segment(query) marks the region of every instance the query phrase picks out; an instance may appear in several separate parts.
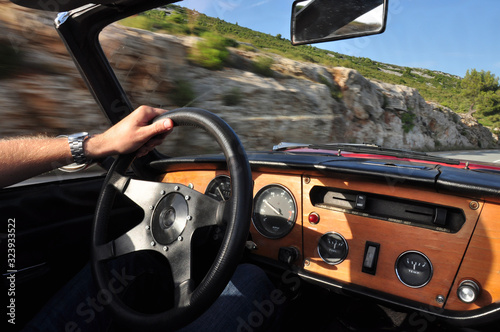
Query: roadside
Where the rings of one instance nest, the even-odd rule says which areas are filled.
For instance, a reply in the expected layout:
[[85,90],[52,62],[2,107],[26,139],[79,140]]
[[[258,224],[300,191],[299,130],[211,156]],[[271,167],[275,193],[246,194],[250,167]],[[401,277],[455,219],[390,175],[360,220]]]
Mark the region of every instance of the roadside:
[[456,159],[470,161],[474,161],[492,163],[500,163],[500,150],[496,149],[492,150],[470,150],[460,151],[428,152],[428,154],[438,156]]

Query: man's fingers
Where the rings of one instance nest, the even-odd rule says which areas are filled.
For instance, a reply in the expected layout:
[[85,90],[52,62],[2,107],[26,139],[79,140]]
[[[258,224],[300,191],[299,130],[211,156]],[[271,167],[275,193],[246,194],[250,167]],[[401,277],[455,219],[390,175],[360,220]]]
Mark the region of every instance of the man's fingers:
[[173,124],[172,120],[167,118],[167,119],[153,123],[154,124],[150,125],[152,132],[150,133],[154,136],[162,134],[165,134],[169,132],[173,129]]
[[150,150],[144,147],[143,147],[138,150],[137,149],[136,156],[138,158],[142,157],[146,155],[150,152]]
[[167,112],[166,110],[158,108],[154,108],[149,106],[145,106],[143,105],[138,108],[136,113],[138,114],[137,116],[141,118],[142,118],[148,122],[157,117]]
[[152,149],[159,145],[163,142],[163,139],[161,138],[154,137],[145,144],[144,143],[144,147],[151,149]]

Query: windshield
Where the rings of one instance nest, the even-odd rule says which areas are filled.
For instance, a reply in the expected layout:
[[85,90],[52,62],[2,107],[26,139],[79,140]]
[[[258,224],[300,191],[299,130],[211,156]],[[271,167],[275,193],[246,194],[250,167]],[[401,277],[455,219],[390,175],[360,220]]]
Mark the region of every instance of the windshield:
[[[203,108],[218,114],[235,130],[247,150],[270,150],[281,141],[314,144],[341,143],[369,143],[386,147],[425,151],[486,149],[498,147],[497,136],[500,126],[500,92],[497,74],[500,70],[496,55],[500,44],[494,30],[500,5],[492,1],[442,1],[437,5],[432,1],[391,1],[388,10],[387,28],[384,34],[321,44],[292,46],[290,40],[291,1],[270,1],[250,2],[228,1],[183,1],[127,18],[108,27],[101,33],[100,40],[107,57],[134,107],[144,104],[171,109],[188,106]],[[216,147],[207,146],[208,138],[194,129],[175,130],[169,141],[173,147],[191,148],[193,153],[212,152]]]

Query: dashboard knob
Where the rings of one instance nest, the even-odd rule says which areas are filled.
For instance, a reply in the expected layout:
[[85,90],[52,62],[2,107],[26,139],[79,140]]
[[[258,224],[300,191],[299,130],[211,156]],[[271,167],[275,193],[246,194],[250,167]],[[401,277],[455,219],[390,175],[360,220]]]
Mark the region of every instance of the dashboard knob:
[[282,262],[287,264],[291,264],[298,259],[298,258],[300,254],[298,249],[294,247],[283,247],[279,249],[278,259]]
[[457,290],[457,295],[462,302],[467,303],[472,303],[477,299],[479,295],[481,290],[479,286],[475,281],[469,280],[465,280],[460,283],[460,284]]

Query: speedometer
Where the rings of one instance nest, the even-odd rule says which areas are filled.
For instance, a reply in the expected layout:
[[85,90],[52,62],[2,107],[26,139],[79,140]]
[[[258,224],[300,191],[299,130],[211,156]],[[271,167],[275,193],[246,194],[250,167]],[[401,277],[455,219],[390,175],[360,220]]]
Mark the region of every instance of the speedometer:
[[275,239],[281,238],[288,234],[292,229],[296,222],[297,206],[294,197],[288,189],[280,185],[275,184],[266,186],[259,191],[255,197],[254,202],[253,224],[259,233],[268,238]]

